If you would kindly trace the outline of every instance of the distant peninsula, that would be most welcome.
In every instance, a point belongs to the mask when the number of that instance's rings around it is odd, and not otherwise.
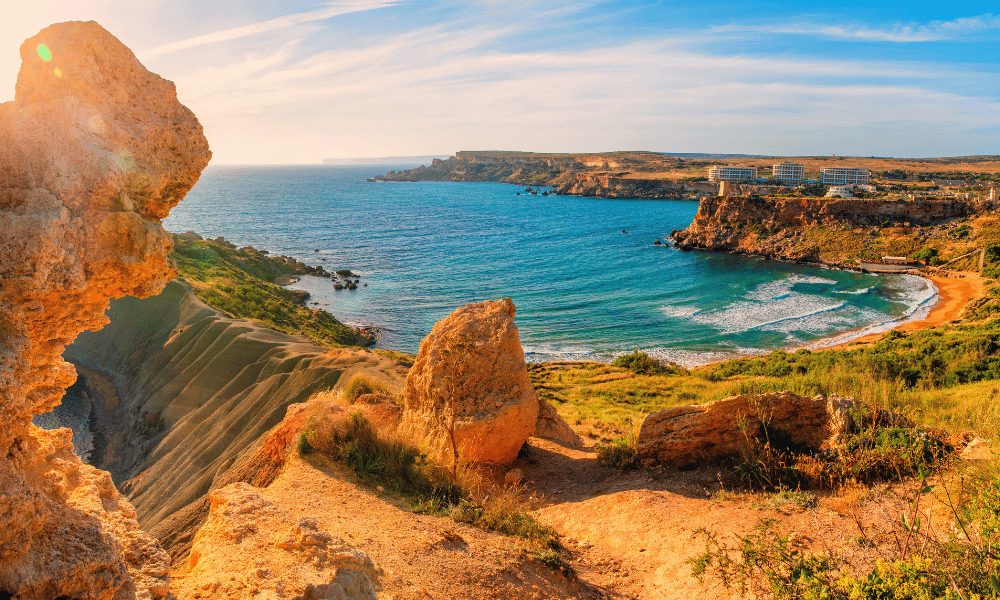
[[[715,166],[748,167],[756,174],[753,183],[765,186],[752,192],[761,195],[797,193],[792,187],[775,180],[774,164],[790,160],[802,165],[805,178],[820,177],[821,169],[848,165],[869,171],[873,178],[895,186],[934,187],[935,181],[960,182],[983,178],[995,179],[1000,170],[1000,156],[981,156],[909,159],[899,158],[821,156],[799,157],[775,157],[735,154],[664,153],[645,151],[625,151],[594,153],[543,153],[508,151],[458,151],[453,157],[431,159],[418,168],[391,172],[371,179],[375,181],[440,181],[495,182],[538,187],[552,187],[555,194],[615,198],[674,199],[695,200],[720,193],[719,183],[709,179],[709,170]],[[827,190],[817,188],[806,191],[805,195],[822,196]]]

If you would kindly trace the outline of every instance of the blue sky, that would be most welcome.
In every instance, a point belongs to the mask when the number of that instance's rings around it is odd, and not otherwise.
[[[628,149],[792,155],[929,156],[1000,154],[1000,2],[957,0],[940,3],[900,2],[635,2],[350,0],[346,2],[166,0],[34,0],[0,22],[0,101],[12,98],[20,42],[51,22],[95,19],[130,47],[150,70],[176,82],[180,98],[200,117],[215,153],[214,163],[311,163],[329,157],[447,154],[466,149],[590,152]]]

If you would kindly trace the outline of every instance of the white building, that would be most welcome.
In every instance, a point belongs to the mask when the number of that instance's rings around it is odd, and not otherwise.
[[[828,185],[869,184],[870,171],[863,169],[848,167],[828,167],[821,169],[821,184]]]
[[[800,164],[788,162],[773,165],[773,178],[785,184],[799,185],[803,182],[804,176],[804,167]]]
[[[828,190],[825,196],[829,198],[835,197],[848,198],[853,198],[854,196],[852,192],[854,186],[850,185],[842,185],[838,186],[831,186]]]
[[[757,175],[757,171],[756,167],[740,167],[724,165],[717,165],[709,168],[709,182],[732,181],[751,181],[756,179]]]

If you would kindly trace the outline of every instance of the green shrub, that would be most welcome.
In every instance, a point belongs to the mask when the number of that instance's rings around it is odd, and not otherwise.
[[[631,353],[622,355],[616,358],[612,363],[613,366],[627,369],[636,374],[645,375],[676,374],[683,370],[673,365],[665,365],[658,360],[639,350],[636,350]]]
[[[640,463],[635,445],[635,440],[634,436],[624,436],[617,438],[609,444],[598,445],[596,449],[597,453],[597,460],[598,464],[608,467],[613,467],[625,471],[638,468]]]

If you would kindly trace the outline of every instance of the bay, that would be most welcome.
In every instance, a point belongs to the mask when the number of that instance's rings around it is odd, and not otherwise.
[[[631,200],[529,195],[518,185],[462,182],[371,183],[364,178],[411,165],[359,167],[299,166],[211,167],[163,225],[171,232],[189,231],[291,256],[331,271],[346,268],[362,275],[359,289],[335,291],[329,279],[306,277],[294,286],[311,292],[310,305],[327,310],[349,325],[376,325],[384,331],[378,346],[414,353],[434,323],[465,303],[510,296],[518,307],[516,320],[528,360],[607,360],[635,348],[689,366],[723,358],[798,347],[819,347],[834,338],[890,328],[899,321],[925,315],[936,296],[931,282],[915,276],[863,274],[719,253],[685,252],[653,243],[690,224],[698,208],[695,201]]]

